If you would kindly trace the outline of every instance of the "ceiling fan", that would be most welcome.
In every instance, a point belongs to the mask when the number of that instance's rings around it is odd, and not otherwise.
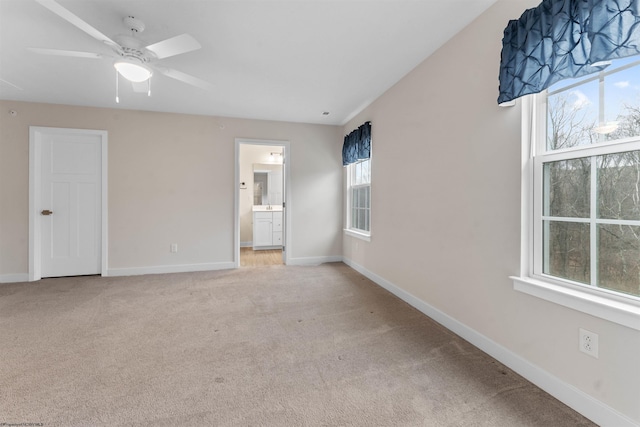
[[[102,43],[112,48],[113,54],[108,56],[115,58],[113,65],[117,71],[116,76],[116,102],[119,102],[118,93],[118,76],[122,76],[132,83],[135,92],[147,92],[150,96],[150,80],[154,70],[166,76],[193,86],[208,90],[212,89],[212,84],[198,78],[174,69],[161,67],[156,65],[159,60],[193,51],[201,48],[200,43],[187,33],[145,46],[143,41],[135,36],[144,31],[146,25],[140,20],[128,15],[123,19],[123,23],[130,32],[130,36],[122,34],[110,38],[105,35],[62,6],[54,0],[35,0],[35,1]],[[103,57],[101,53],[41,48],[29,48],[33,53],[80,58],[99,59]]]

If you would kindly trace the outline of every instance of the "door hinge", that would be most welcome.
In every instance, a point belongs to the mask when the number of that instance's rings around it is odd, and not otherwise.
[[[286,206],[286,202],[283,202],[282,204],[283,210]]]

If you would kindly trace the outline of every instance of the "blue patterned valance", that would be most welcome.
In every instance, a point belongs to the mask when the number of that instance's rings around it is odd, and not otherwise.
[[[500,72],[500,91],[498,103],[507,102],[524,95],[540,92],[560,80],[578,77],[602,70],[608,65],[600,62],[640,54],[640,0],[544,0],[538,7],[524,11],[520,19],[510,21],[504,32]]]
[[[344,142],[342,151],[343,167],[360,160],[369,159],[371,152],[371,122],[366,122],[355,130],[344,137]]]

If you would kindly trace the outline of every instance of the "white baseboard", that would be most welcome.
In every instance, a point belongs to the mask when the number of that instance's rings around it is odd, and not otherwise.
[[[343,256],[322,256],[320,257],[309,257],[289,258],[286,265],[297,266],[306,266],[319,265],[324,263],[337,262],[343,262]]]
[[[139,267],[121,268],[111,268],[107,270],[107,276],[125,276],[151,274],[176,273],[206,271],[228,269],[232,269],[236,268],[235,263],[231,262],[221,262],[219,263],[212,263],[190,264],[155,266]]]
[[[23,282],[27,282],[29,279],[28,273],[17,273],[15,274],[8,274],[0,275],[0,283],[6,283]]]
[[[252,241],[248,241],[246,242],[240,242],[240,247],[251,247],[253,246],[253,242]]]
[[[342,261],[352,268],[450,330],[499,361],[579,413],[601,426],[632,427],[639,426],[636,422],[607,405],[584,392],[558,378],[464,324],[455,319],[358,264],[348,259]]]

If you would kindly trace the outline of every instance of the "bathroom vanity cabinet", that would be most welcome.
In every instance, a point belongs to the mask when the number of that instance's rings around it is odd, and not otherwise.
[[[261,210],[253,212],[253,250],[282,248],[282,210]]]

